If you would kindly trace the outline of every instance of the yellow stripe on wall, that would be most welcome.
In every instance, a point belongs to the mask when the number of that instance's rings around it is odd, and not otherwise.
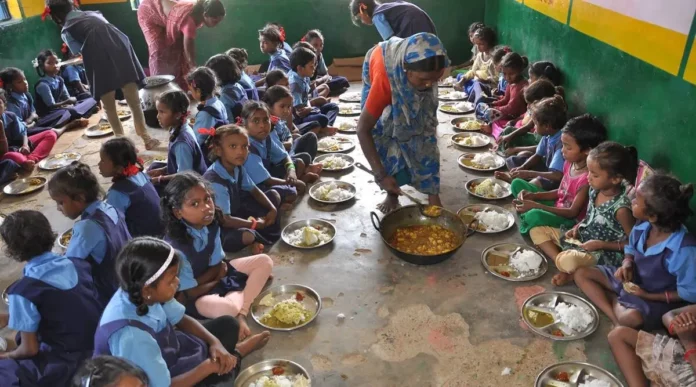
[[[558,21],[564,24],[566,24],[570,7],[570,0],[525,0],[524,5],[529,7]]]
[[[8,0],[7,4],[10,14],[13,19],[22,19],[22,15],[20,7],[18,0]]]
[[[36,16],[40,15],[43,11],[45,7],[45,3],[44,0],[22,0],[22,5],[24,9],[25,17],[29,17]]]
[[[571,15],[570,26],[580,31],[657,67],[674,75],[678,74],[681,61],[686,45],[687,35],[649,23],[588,3],[583,0],[574,0]]]

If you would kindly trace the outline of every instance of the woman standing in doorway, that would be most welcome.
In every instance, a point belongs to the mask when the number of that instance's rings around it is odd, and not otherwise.
[[[387,193],[387,199],[377,207],[383,212],[388,212],[399,206],[398,197],[401,193],[400,186],[410,185],[422,193],[428,194],[430,205],[442,206],[439,195],[440,189],[440,165],[436,134],[438,101],[437,96],[437,83],[449,63],[445,48],[434,34],[420,33],[406,39],[394,38],[379,44],[367,53],[363,67],[363,110],[358,122],[357,131],[362,149],[374,173],[375,180]]]
[[[429,33],[437,35],[436,28],[432,20],[427,13],[417,6],[405,1],[395,1],[384,4],[374,0],[351,0],[350,7],[354,24],[359,25],[360,22],[366,25],[375,25],[383,40],[387,40],[394,36],[401,38],[407,38],[418,33]]]
[[[195,55],[195,40],[197,29],[204,25],[211,28],[219,24],[225,16],[226,11],[220,0],[199,0],[195,1],[185,0],[178,1],[164,0],[142,0],[137,12],[139,24],[144,34],[148,46],[149,56],[149,69],[151,75],[173,75],[181,88],[187,90],[185,77],[191,69],[196,68]]]

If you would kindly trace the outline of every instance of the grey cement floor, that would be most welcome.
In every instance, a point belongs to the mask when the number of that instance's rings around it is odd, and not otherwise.
[[[548,365],[561,361],[589,361],[619,374],[605,339],[611,324],[602,315],[599,329],[588,339],[568,343],[551,341],[537,336],[524,328],[519,316],[521,303],[532,294],[555,288],[550,283],[555,267],[537,281],[522,283],[505,282],[486,273],[480,263],[481,252],[490,245],[502,242],[524,242],[516,227],[502,234],[472,236],[451,259],[434,266],[416,266],[403,262],[389,251],[370,222],[370,213],[384,196],[368,174],[356,168],[343,175],[323,175],[322,180],[338,179],[353,183],[359,190],[355,201],[345,205],[321,205],[304,196],[294,210],[283,215],[283,223],[309,218],[329,219],[338,229],[337,237],[331,245],[316,250],[300,251],[279,242],[269,252],[275,263],[273,285],[299,283],[312,287],[322,296],[324,308],[315,322],[305,329],[290,333],[274,333],[267,347],[243,360],[243,368],[264,359],[283,358],[299,362],[312,374],[314,386],[359,386],[370,387],[413,386],[474,387],[497,386],[533,386],[537,374]],[[471,178],[482,176],[460,168],[456,161],[462,150],[448,146],[448,136],[455,133],[448,122],[455,117],[439,113],[438,133],[441,155],[442,198],[445,206],[453,212],[468,204],[482,202],[467,195],[463,185]],[[7,213],[20,209],[38,209],[49,218],[56,233],[71,228],[72,222],[60,214],[45,190],[22,197],[1,197],[0,211]],[[63,134],[53,152],[68,150],[82,152],[83,159],[97,173],[98,151],[103,139],[86,139],[80,130]],[[0,256],[0,287],[5,288],[21,274],[21,265]],[[154,152],[141,152],[144,158],[166,153],[167,132],[153,128],[150,133],[163,141],[164,147]],[[134,135],[131,120],[125,124],[128,134],[142,151],[143,146]],[[366,163],[358,145],[349,155]],[[513,370],[511,376],[500,375],[507,366]],[[573,285],[559,290],[580,293]],[[252,331],[259,332],[262,328],[251,321]],[[340,323],[336,316],[345,313],[346,320]],[[512,208],[509,200],[497,204]],[[110,182],[100,177],[106,190]],[[50,176],[45,172],[34,172],[39,175]],[[12,334],[5,330],[2,334],[8,337]],[[356,135],[348,135],[357,143]],[[403,197],[401,204],[410,204]],[[351,91],[360,90],[355,84]]]

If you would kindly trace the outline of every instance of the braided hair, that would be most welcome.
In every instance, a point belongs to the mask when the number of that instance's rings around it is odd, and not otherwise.
[[[57,55],[53,50],[47,49],[40,52],[39,53],[36,58],[37,64],[36,70],[37,74],[41,77],[43,77],[46,75],[45,72],[44,67],[47,60],[52,56],[58,57],[57,56]]]
[[[138,158],[135,146],[129,138],[125,137],[117,137],[109,140],[104,143],[101,148],[101,151],[105,153],[114,166],[118,166],[124,168],[124,170],[130,166],[136,166],[142,172],[144,168],[142,160]],[[120,175],[118,176],[114,176],[114,181],[128,177],[125,175]]]
[[[174,114],[179,113],[182,115],[181,122],[172,132],[169,139],[170,143],[174,142],[180,133],[186,121],[188,113],[189,103],[189,99],[183,91],[177,90],[173,90],[162,93],[158,98],[157,101],[162,104],[168,107]]]

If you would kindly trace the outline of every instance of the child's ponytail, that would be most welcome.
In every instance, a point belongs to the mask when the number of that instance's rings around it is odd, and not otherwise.
[[[630,146],[625,146],[616,142],[609,141],[605,141],[592,150],[588,156],[597,161],[601,169],[607,172],[610,177],[620,177],[629,183],[633,184],[636,180],[639,160],[636,147]]]
[[[653,216],[657,219],[653,223],[660,228],[672,232],[678,230],[681,226],[693,213],[689,205],[694,193],[693,184],[683,184],[675,178],[669,175],[661,173],[658,173],[647,177],[642,181],[638,189],[645,202],[647,216]]]
[[[126,137],[116,137],[107,141],[102,145],[101,150],[111,161],[114,166],[123,167],[123,172],[117,176],[112,177],[114,181],[136,175],[144,170],[143,160],[138,157],[135,146],[131,140]]]
[[[510,52],[503,57],[501,64],[502,68],[508,68],[520,72],[520,73],[528,66],[529,62],[526,56],[522,56],[514,52]]]

